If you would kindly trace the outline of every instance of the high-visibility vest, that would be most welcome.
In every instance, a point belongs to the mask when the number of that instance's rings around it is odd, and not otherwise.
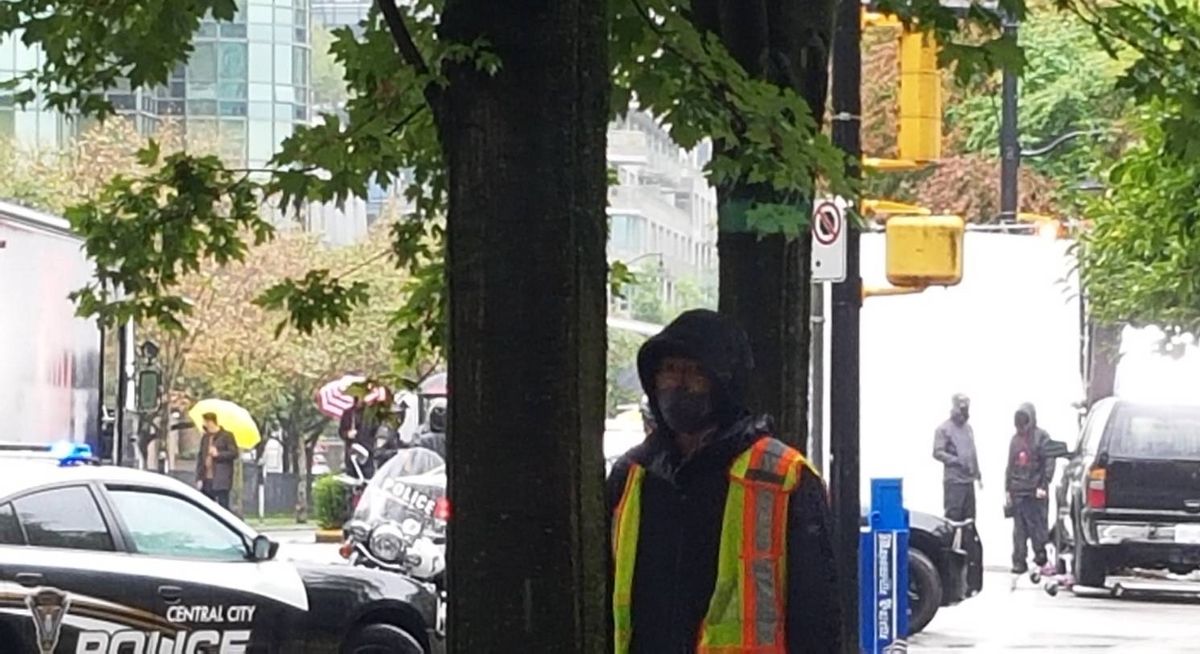
[[[697,652],[701,654],[785,654],[785,636],[787,580],[786,561],[788,500],[807,464],[801,453],[772,437],[763,437],[735,459],[729,471],[730,481],[724,512],[714,593],[697,637]],[[632,637],[632,592],[641,517],[641,492],[646,470],[635,463],[630,467],[622,496],[614,512],[612,543],[615,566],[613,603],[615,654],[628,654]]]

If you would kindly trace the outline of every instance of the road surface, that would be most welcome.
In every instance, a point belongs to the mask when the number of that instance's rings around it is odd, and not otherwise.
[[[283,529],[281,530],[266,530],[262,532],[274,541],[280,543],[280,548],[276,558],[287,560],[296,560],[323,563],[346,564],[345,560],[338,554],[338,544],[320,544],[315,542],[315,529]]]
[[[955,607],[942,609],[925,632],[912,638],[909,651],[918,654],[957,654],[965,652],[1077,653],[1124,654],[1168,654],[1200,652],[1200,585],[1168,587],[1177,592],[1164,593],[1165,586],[1143,582],[1139,585],[1143,590],[1129,590],[1120,599],[1101,592],[1060,593],[1058,597],[1051,597],[1025,579],[1016,592],[1010,592],[1010,576],[1002,573],[989,573],[982,594]]]

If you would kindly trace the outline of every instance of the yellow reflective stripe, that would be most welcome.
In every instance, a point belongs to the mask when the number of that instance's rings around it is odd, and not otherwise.
[[[613,528],[614,572],[613,614],[614,622],[614,654],[626,654],[629,650],[632,634],[631,600],[641,514],[641,492],[645,471],[642,466],[635,464],[630,467],[622,497],[614,512]]]
[[[710,648],[734,647],[740,645],[742,640],[744,578],[741,556],[744,523],[745,487],[741,480],[749,465],[752,453],[748,450],[737,457],[730,469],[731,480],[725,504],[718,556],[716,582],[699,640],[701,651]]]

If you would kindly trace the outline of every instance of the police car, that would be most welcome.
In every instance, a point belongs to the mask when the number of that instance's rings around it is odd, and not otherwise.
[[[68,444],[51,452],[0,452],[0,653],[149,654],[342,653],[437,654],[444,650],[437,595],[418,582],[398,574],[332,564],[326,565],[276,560],[277,545],[182,482],[155,473],[93,464],[86,446]]]

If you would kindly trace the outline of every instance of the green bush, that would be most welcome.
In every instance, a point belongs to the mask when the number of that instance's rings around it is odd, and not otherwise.
[[[350,488],[341,483],[332,475],[325,475],[316,480],[313,487],[313,495],[316,518],[318,527],[325,530],[341,528],[347,518],[349,506]]]

